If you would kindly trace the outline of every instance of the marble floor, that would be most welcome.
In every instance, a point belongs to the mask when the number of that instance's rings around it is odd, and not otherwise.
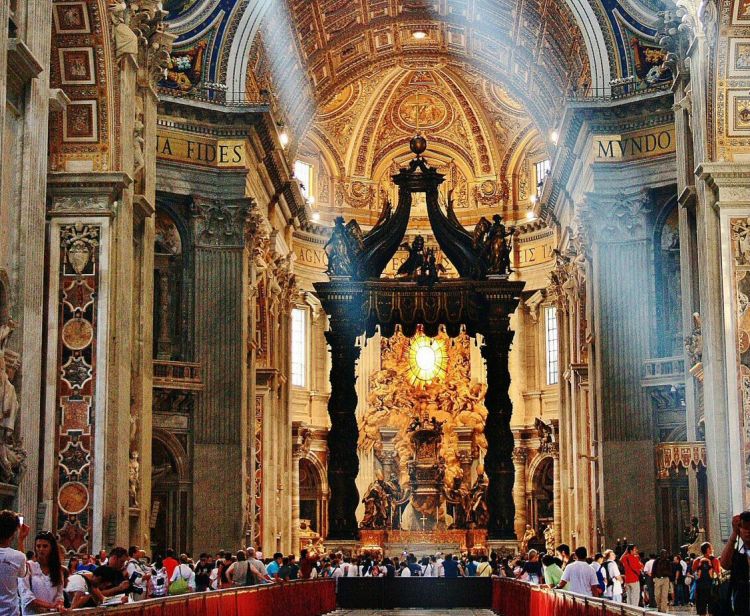
[[[341,609],[331,613],[329,616],[430,616],[495,616],[491,610],[481,609],[469,609],[465,608],[451,609],[438,608],[434,609],[410,608],[398,608],[391,610],[351,610]]]
[[[356,610],[340,609],[327,615],[329,616],[496,616],[491,610],[466,608],[448,609],[397,608],[392,610]],[[686,606],[676,607],[670,606],[668,613],[677,616],[687,616],[691,614],[695,614],[695,608],[691,606]]]

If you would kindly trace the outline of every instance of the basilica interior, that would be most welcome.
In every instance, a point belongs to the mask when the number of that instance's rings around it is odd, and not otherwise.
[[[732,516],[750,505],[750,198],[750,0],[12,0],[0,3],[0,507],[20,511],[34,531],[51,528],[70,555],[132,544],[193,554],[246,545],[293,554],[305,547],[397,551],[419,544],[467,551],[564,542],[600,550],[625,537],[649,550],[675,550],[702,537],[721,545],[729,536]]]

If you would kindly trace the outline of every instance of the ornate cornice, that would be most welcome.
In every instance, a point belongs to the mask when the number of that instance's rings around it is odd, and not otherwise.
[[[132,178],[123,172],[101,173],[90,172],[84,173],[56,172],[49,172],[47,181],[48,211],[48,216],[95,216],[114,217],[117,212],[117,208],[123,189],[132,184]]]

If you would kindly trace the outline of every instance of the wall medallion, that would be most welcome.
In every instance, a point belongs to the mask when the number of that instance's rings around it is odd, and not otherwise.
[[[357,82],[347,86],[334,95],[335,96],[323,106],[318,116],[321,119],[326,119],[335,114],[340,114],[349,109],[357,100],[361,92],[361,84]]]
[[[81,513],[85,509],[88,504],[89,498],[88,488],[79,482],[70,482],[63,485],[60,489],[58,495],[58,502],[61,509],[66,513],[73,515]]]
[[[79,317],[75,317],[65,323],[62,329],[62,340],[66,347],[72,350],[81,350],[89,346],[93,339],[94,333],[92,324],[87,320]]]
[[[447,101],[441,96],[433,92],[416,92],[412,90],[405,95],[395,106],[396,111],[394,120],[401,128],[410,132],[419,129],[433,129],[438,130],[447,126],[453,119],[451,108]]]

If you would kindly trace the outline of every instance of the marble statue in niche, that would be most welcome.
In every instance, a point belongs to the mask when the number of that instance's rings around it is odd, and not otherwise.
[[[15,323],[10,319],[0,326],[0,481],[17,485],[24,466],[26,455],[17,437],[16,426],[19,410],[19,402],[15,388],[10,379],[6,362],[6,344],[15,327]]]

